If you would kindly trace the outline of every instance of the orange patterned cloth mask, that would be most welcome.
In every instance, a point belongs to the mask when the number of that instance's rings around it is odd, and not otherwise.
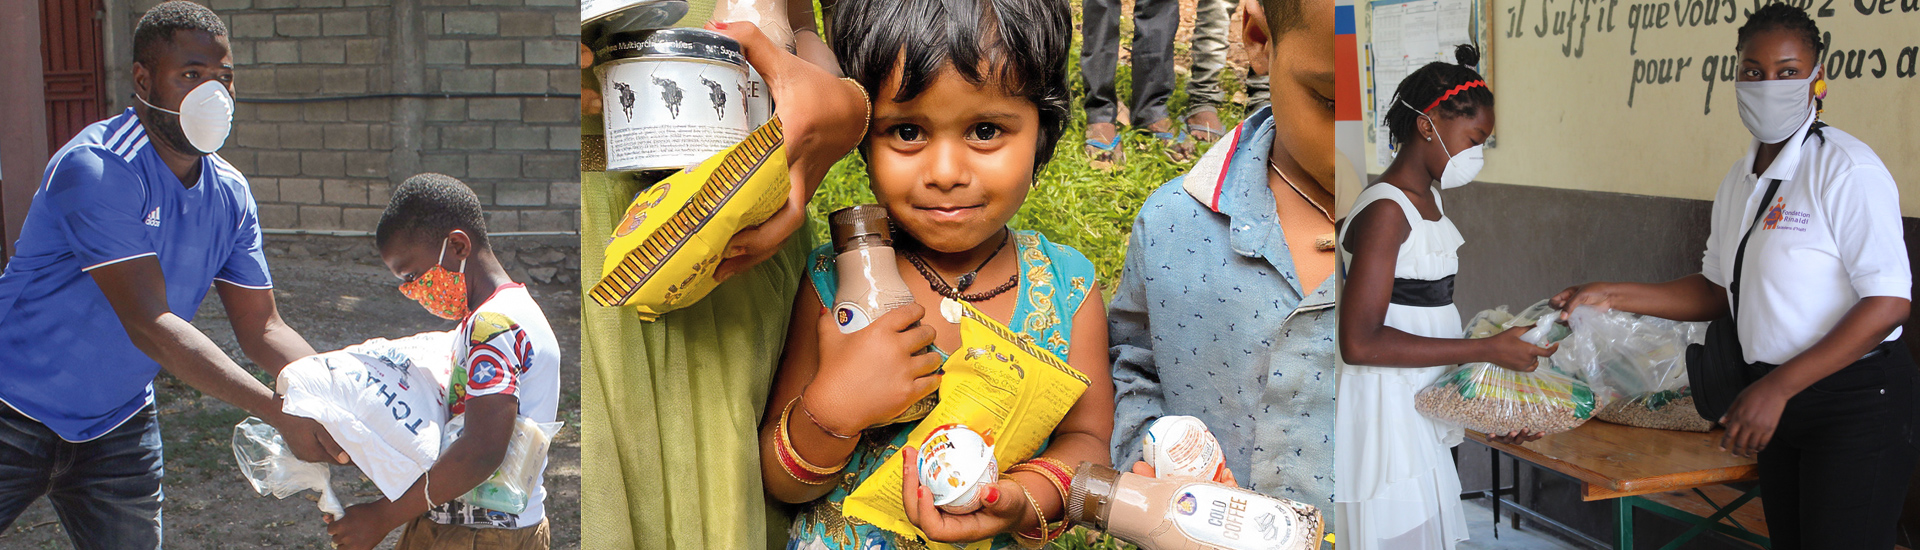
[[[450,271],[439,265],[443,261],[447,240],[443,240],[440,256],[432,268],[399,286],[399,292],[418,303],[432,314],[447,320],[457,320],[466,317],[470,312],[468,301],[468,288],[463,276],[465,259],[461,259],[459,271]]]

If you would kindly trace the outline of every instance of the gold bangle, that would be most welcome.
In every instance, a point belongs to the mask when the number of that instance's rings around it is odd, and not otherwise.
[[[797,406],[821,432],[832,437],[845,440],[859,437],[858,432],[854,435],[843,435],[827,427],[823,424],[819,422],[815,416],[811,414],[810,409],[803,406]],[[800,397],[796,397],[795,404]]]
[[[834,467],[822,467],[812,464],[803,457],[791,442],[788,427],[790,420],[790,413],[800,397],[796,396],[783,411],[778,427],[779,444],[783,445],[795,463],[807,471],[817,475],[831,475],[839,473],[845,468],[850,461],[851,456],[845,461]]]
[[[1068,490],[1064,484],[1043,468],[1035,465],[1022,463],[1014,466],[1007,471],[1008,475],[1015,472],[1028,472],[1037,474],[1047,480],[1053,488],[1055,488],[1063,502],[1068,498]]]
[[[1039,543],[1028,548],[1038,548],[1043,547],[1049,542],[1046,537],[1048,531],[1046,518],[1040,505],[1023,483],[1010,476],[1004,476],[1016,483],[1034,510],[1039,524],[1038,528],[1042,536],[1037,539],[1028,537],[1016,529],[1016,538],[1026,547],[1025,540],[1035,540]]]
[[[862,95],[862,104],[865,109],[865,114],[861,119],[862,126],[861,135],[865,136],[870,129],[871,118],[872,114],[872,101],[871,96],[864,86],[854,79],[849,77],[842,77],[840,80],[852,85]]]

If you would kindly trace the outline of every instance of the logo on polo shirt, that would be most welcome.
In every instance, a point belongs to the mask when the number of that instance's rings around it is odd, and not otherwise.
[[[1776,200],[1775,204],[1770,208],[1764,218],[1763,230],[1769,230],[1782,229],[1803,232],[1807,229],[1811,216],[1807,212],[1787,210],[1784,204],[1784,197]]]
[[[145,218],[145,225],[152,227],[160,227],[160,216],[159,207],[155,207]]]

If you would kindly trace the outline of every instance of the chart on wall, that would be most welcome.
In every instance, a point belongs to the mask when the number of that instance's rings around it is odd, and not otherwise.
[[[1410,73],[1431,62],[1454,62],[1454,49],[1461,44],[1472,44],[1481,49],[1482,59],[1476,69],[1487,75],[1491,63],[1491,48],[1483,30],[1488,28],[1485,4],[1480,0],[1378,0],[1370,3],[1370,39],[1367,45],[1366,73],[1369,93],[1368,134],[1378,166],[1384,166],[1392,156],[1388,131],[1383,118],[1394,98],[1394,91]]]

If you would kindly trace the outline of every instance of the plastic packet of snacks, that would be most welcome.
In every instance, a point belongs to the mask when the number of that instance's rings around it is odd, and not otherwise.
[[[735,233],[764,222],[786,205],[790,186],[782,128],[777,116],[749,134],[747,138],[694,167],[675,173],[638,194],[617,224],[606,246],[601,278],[588,294],[597,303],[606,307],[630,306],[646,321],[701,300],[720,283],[713,275]]]
[[[943,314],[958,308],[962,350],[951,355],[942,366],[945,371],[939,390],[940,402],[908,435],[907,445],[922,447],[939,428],[964,424],[991,444],[996,473],[1035,456],[1058,424],[1092,382],[1053,353],[1035,345],[967,304],[950,301],[943,303]],[[844,504],[845,515],[901,535],[925,540],[925,535],[907,519],[903,504],[903,455],[895,453],[849,495]],[[983,548],[992,541],[981,541],[975,545]]]

